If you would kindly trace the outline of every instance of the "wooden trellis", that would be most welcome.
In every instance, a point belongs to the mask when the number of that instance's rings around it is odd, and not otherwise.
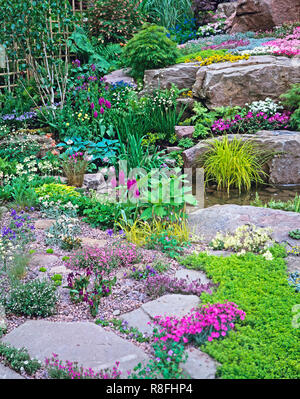
[[[30,78],[30,73],[28,70],[24,73],[20,71],[20,64],[26,60],[24,59],[18,59],[14,61],[9,60],[6,55],[4,58],[4,62],[0,64],[0,89],[8,89],[10,92],[12,88],[17,86],[18,77],[22,74],[28,79]],[[71,6],[74,14],[79,14],[80,18],[80,23],[83,24],[88,21],[87,20],[86,14],[92,1],[88,0],[69,0]],[[60,32],[60,31],[56,34],[66,34],[66,32]],[[56,22],[54,21],[50,21],[50,25]]]

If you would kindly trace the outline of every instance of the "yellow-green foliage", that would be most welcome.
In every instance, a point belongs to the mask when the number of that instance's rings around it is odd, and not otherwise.
[[[49,198],[58,196],[67,197],[80,197],[80,193],[76,191],[75,187],[62,184],[51,183],[49,184],[45,184],[41,187],[39,188],[35,188],[35,190],[37,194],[40,198]]]
[[[215,55],[225,55],[227,51],[228,50],[212,50],[208,49],[210,50],[204,50],[196,52],[181,56],[177,58],[176,63],[180,63],[191,62],[191,60],[195,60],[200,57],[203,59],[214,56]]]
[[[132,224],[126,223],[124,220],[118,224],[124,232],[128,241],[133,243],[138,246],[142,246],[146,244],[148,239],[154,234],[160,235],[160,233],[167,232],[170,238],[176,238],[179,243],[187,242],[189,240],[190,232],[188,228],[187,224],[184,218],[176,218],[176,221],[170,221],[155,219],[150,222],[144,221],[142,219],[138,219]]]
[[[242,187],[249,191],[252,182],[261,183],[262,181],[261,175],[266,175],[262,170],[262,163],[263,163],[260,152],[257,149],[249,140],[244,142],[235,138],[230,143],[227,136],[220,140],[216,139],[208,143],[208,151],[201,157],[200,162],[205,171],[206,177],[206,182],[211,180],[217,182],[218,190],[226,188],[229,193],[231,187],[237,187],[241,193]]]

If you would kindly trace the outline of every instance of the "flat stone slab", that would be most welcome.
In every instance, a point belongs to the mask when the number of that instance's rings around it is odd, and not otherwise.
[[[138,329],[141,332],[145,334],[151,335],[153,331],[153,327],[147,323],[151,321],[151,320],[149,316],[140,308],[125,314],[121,315],[119,318],[128,322],[129,327],[133,327]]]
[[[4,366],[1,362],[0,364],[0,379],[25,379],[21,375],[16,372],[8,367]]]
[[[287,264],[287,269],[289,273],[293,273],[298,272],[300,273],[300,256],[289,256],[286,258]]]
[[[82,242],[82,246],[94,248],[103,248],[107,246],[107,242],[106,240],[92,239],[94,238],[84,237],[79,237]]]
[[[6,330],[7,327],[6,322],[6,315],[5,311],[4,306],[3,307],[0,303],[0,330]]]
[[[127,377],[126,371],[135,367],[139,362],[143,362],[149,360],[146,355],[139,347],[111,332],[105,331],[102,327],[90,322],[54,322],[35,320],[26,321],[26,322],[5,336],[3,341],[12,345],[18,348],[25,347],[28,351],[30,356],[44,362],[46,357],[51,357],[53,352],[58,354],[60,360],[65,361],[77,361],[79,365],[88,368],[92,368],[97,371],[107,368],[112,368],[118,360],[120,363],[119,369],[123,372],[123,378]]]
[[[187,280],[190,282],[194,280],[200,280],[201,283],[204,284],[211,282],[206,276],[206,275],[204,272],[200,271],[185,269],[179,269],[181,270],[177,270],[175,274],[175,277],[179,279],[183,279],[182,278]]]
[[[217,232],[225,233],[229,232],[233,233],[239,226],[247,224],[253,224],[258,227],[265,228],[270,227],[273,231],[272,238],[279,243],[287,242],[291,245],[295,245],[288,235],[289,231],[299,228],[300,224],[300,213],[289,212],[261,207],[247,206],[242,206],[229,204],[227,205],[217,205],[207,208],[198,210],[188,215],[188,223],[192,231],[196,234],[203,236],[206,242],[210,241],[216,236]]]
[[[188,355],[187,362],[181,365],[184,372],[188,374],[192,379],[215,379],[216,372],[217,368],[217,362],[207,354],[195,348],[190,348],[186,351]]]
[[[197,307],[199,304],[199,297],[192,295],[169,294],[161,297],[153,301],[148,302],[142,305],[143,311],[152,319],[156,316],[172,316],[181,317],[187,314],[193,308]]]
[[[49,228],[55,223],[55,219],[40,219],[36,220],[34,225],[36,230],[37,229],[44,230]]]
[[[56,263],[59,259],[56,255],[50,254],[34,254],[31,260],[30,265],[34,266],[38,266],[43,267],[51,266]]]
[[[52,267],[50,271],[48,272],[51,274],[67,274],[72,272],[72,270],[70,269],[68,269],[64,266],[55,266],[57,267]]]
[[[125,83],[130,84],[134,86],[136,86],[136,85],[133,78],[128,74],[128,69],[126,68],[118,70],[111,72],[111,73],[104,76],[104,78],[107,83],[114,84],[119,82],[122,81]]]

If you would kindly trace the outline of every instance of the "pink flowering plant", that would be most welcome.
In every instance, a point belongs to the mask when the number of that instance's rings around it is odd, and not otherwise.
[[[236,114],[233,119],[218,119],[213,123],[211,128],[214,134],[218,135],[232,133],[236,134],[247,133],[251,134],[255,133],[260,130],[273,130],[288,129],[289,125],[290,117],[291,113],[289,112],[277,113],[271,116],[264,112],[253,113],[249,111],[246,115]]]
[[[78,362],[74,362],[68,361],[62,362],[59,358],[57,354],[53,353],[51,358],[46,358],[45,363],[49,377],[52,379],[119,379],[122,372],[118,369],[119,365],[119,362],[116,362],[112,369],[106,369],[95,372],[92,368],[85,368],[81,366],[78,366]]]
[[[234,329],[235,325],[238,320],[244,320],[246,313],[239,309],[235,303],[231,302],[227,302],[223,304],[219,303],[204,306],[199,310],[192,310],[192,312],[181,318],[156,316],[154,322],[158,329],[154,341],[162,341],[167,343],[173,341],[186,344],[189,343],[195,343],[199,345],[224,337],[229,333],[229,331]]]
[[[299,26],[294,29],[293,33],[286,36],[285,38],[279,39],[274,40],[263,43],[263,46],[271,46],[273,49],[273,54],[276,55],[292,57],[295,56],[300,55],[300,26]]]

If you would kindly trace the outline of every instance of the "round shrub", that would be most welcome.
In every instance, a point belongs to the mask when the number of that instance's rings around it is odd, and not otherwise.
[[[6,310],[18,315],[23,315],[33,317],[37,316],[44,317],[52,315],[55,311],[55,307],[58,299],[56,293],[56,289],[54,285],[46,280],[34,280],[27,283],[19,284],[12,288],[9,294],[8,298],[6,298],[4,303]]]
[[[126,41],[132,37],[142,25],[143,21],[141,12],[139,8],[140,0],[101,0],[96,2],[90,11],[89,16],[90,28],[90,32],[93,36],[97,36],[101,42],[120,43]]]
[[[142,28],[127,44],[124,48],[123,55],[123,60],[126,65],[131,68],[131,74],[136,79],[141,78],[142,80],[145,70],[165,67],[169,65],[175,64],[176,60],[180,53],[177,48],[177,44],[167,37],[168,31],[163,27],[152,24],[145,24]]]

